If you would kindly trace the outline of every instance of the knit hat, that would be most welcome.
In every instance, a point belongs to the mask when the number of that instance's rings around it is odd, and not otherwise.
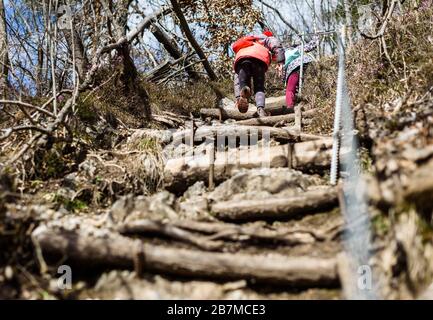
[[[272,32],[270,30],[267,30],[263,31],[263,34],[268,37],[273,37],[274,36]]]

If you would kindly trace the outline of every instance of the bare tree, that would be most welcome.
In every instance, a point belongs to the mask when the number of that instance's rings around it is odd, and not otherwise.
[[[179,20],[181,27],[191,45],[194,49],[201,60],[204,67],[210,79],[213,81],[217,79],[217,77],[210,64],[205,54],[200,46],[197,42],[189,27],[188,23],[185,17],[177,0],[170,0],[174,11],[176,15]]]
[[[72,30],[68,29],[64,30],[63,32],[68,45],[71,56],[74,56],[76,64],[76,68],[80,79],[84,78],[89,66],[89,62],[82,39],[80,35],[77,31],[75,22],[73,24]]]
[[[343,0],[342,3],[345,13],[346,24],[347,28],[347,35],[348,43],[349,47],[351,47],[353,43],[353,34],[352,19],[352,15],[351,8],[350,4],[348,0]]]
[[[299,31],[290,23],[276,7],[277,6],[273,6],[262,0],[260,0],[260,3],[264,5],[266,7],[275,12],[275,13],[284,24],[291,30],[296,34],[299,34]]]
[[[174,43],[169,35],[156,24],[154,23],[151,27],[150,29],[155,38],[164,46],[165,50],[169,53],[172,58],[176,60],[182,58],[183,54],[179,48]],[[188,74],[191,78],[195,80],[199,78],[199,75],[197,74],[192,66],[186,68],[186,70]]]
[[[2,99],[5,99],[7,95],[8,78],[9,60],[9,52],[8,39],[6,25],[6,20],[4,2],[3,0],[0,0],[0,92]]]

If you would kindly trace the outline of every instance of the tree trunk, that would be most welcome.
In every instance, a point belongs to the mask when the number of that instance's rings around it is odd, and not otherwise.
[[[73,29],[73,37],[71,29],[65,29],[63,32],[69,48],[70,54],[75,56],[76,70],[79,76],[80,80],[84,79],[89,66],[89,62],[81,37],[77,31],[75,27]]]
[[[180,25],[184,33],[191,45],[194,49],[201,60],[204,67],[210,79],[213,81],[217,80],[217,77],[210,64],[205,54],[197,42],[192,33],[187,22],[185,17],[177,0],[170,0],[174,11],[178,19],[179,19]]]
[[[5,9],[3,0],[0,0],[0,94],[2,99],[7,99],[8,78],[9,66],[9,52],[7,32],[6,21]]]
[[[44,91],[44,84],[43,86],[44,80],[44,75],[43,71],[44,65],[44,57],[43,44],[39,42],[38,47],[38,62],[36,68],[36,92],[37,96],[42,96]]]
[[[289,245],[309,244],[334,238],[335,234],[341,232],[340,228],[330,231],[326,229],[320,230],[295,227],[289,228],[278,228],[278,230],[271,230],[261,225],[242,225],[219,222],[211,222],[184,220],[170,221],[170,222],[156,221],[144,219],[130,222],[120,225],[117,229],[121,234],[142,235],[147,235],[152,236],[159,235],[187,243],[203,249],[212,251],[225,249],[223,240],[227,240],[229,245],[235,242],[255,242],[255,244],[282,243]]]
[[[120,56],[121,56],[123,65],[121,78],[125,91],[126,95],[132,94],[136,94],[139,98],[142,105],[145,116],[147,120],[151,120],[151,116],[150,101],[149,96],[145,88],[139,83],[138,78],[138,72],[135,65],[133,60],[130,54],[130,45],[127,43],[117,50]]]
[[[150,28],[150,30],[156,39],[163,45],[165,49],[170,55],[174,60],[176,60],[180,59],[183,55],[181,51],[179,49],[172,41],[172,40],[168,34],[158,26],[156,24],[152,24]],[[187,72],[191,79],[195,80],[199,79],[199,75],[197,74],[192,66],[186,68],[186,72]]]
[[[147,120],[151,120],[151,111],[149,97],[145,88],[137,81],[138,77],[138,72],[130,53],[130,41],[126,41],[120,45],[122,46],[116,48],[118,55],[121,59],[122,69],[120,80],[121,80],[125,95],[137,94],[141,106]],[[119,41],[128,37],[127,30],[128,12],[131,2],[127,0],[121,1],[115,4],[112,0],[104,0],[102,3],[107,11],[111,13],[111,18],[108,22],[112,24],[117,41]],[[143,27],[149,27],[151,20],[147,18],[147,23]],[[113,13],[117,10],[117,14]]]

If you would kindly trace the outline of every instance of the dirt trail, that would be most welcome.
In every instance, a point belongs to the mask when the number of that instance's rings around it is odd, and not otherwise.
[[[77,272],[77,277],[88,284],[78,290],[80,298],[161,299],[252,299],[257,298],[290,299],[342,298],[337,262],[341,248],[340,239],[343,229],[343,220],[339,211],[336,189],[329,186],[325,174],[330,162],[331,143],[328,137],[301,135],[297,117],[279,117],[273,127],[268,127],[272,117],[252,128],[243,126],[232,119],[222,122],[211,117],[186,121],[183,128],[169,134],[163,130],[143,130],[134,134],[129,140],[139,140],[152,134],[164,148],[164,173],[165,189],[150,196],[124,196],[104,214],[62,215],[56,219],[48,219],[33,232],[33,239],[49,263],[63,257]],[[222,109],[234,114],[233,106],[226,102]],[[279,107],[272,101],[272,112],[278,115]],[[215,138],[215,143],[208,144],[209,138]],[[196,135],[192,138],[192,127]],[[84,285],[78,281],[76,286]]]

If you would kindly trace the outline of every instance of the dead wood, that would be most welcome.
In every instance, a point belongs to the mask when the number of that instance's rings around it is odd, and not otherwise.
[[[287,115],[283,115],[273,116],[262,118],[256,118],[245,120],[238,121],[235,123],[239,125],[256,126],[274,126],[279,125],[281,126],[285,124],[290,123],[295,121],[295,114],[289,114]],[[317,114],[318,110],[316,109],[312,109],[314,110],[309,110],[305,112],[301,115],[305,118],[312,117]]]
[[[209,251],[217,251],[223,248],[223,242],[218,242],[215,240],[226,240],[236,242],[275,243],[280,243],[288,245],[310,244],[319,241],[325,241],[331,236],[325,231],[319,231],[296,228],[280,228],[277,230],[267,228],[262,225],[250,225],[244,226],[233,224],[218,222],[207,222],[184,220],[166,222],[149,220],[139,220],[126,223],[116,229],[122,234],[128,235],[132,234],[153,235],[153,234],[166,236],[187,243],[191,244],[201,249]]]
[[[272,138],[284,142],[293,142],[317,140],[325,137],[306,134],[299,134],[291,130],[281,128],[254,126],[221,125],[219,126],[203,126],[194,131],[194,142],[203,142],[206,138],[211,139],[215,137],[222,139],[229,137],[240,137],[245,138],[256,137],[257,139],[268,138]],[[186,140],[190,140],[191,130],[183,130],[173,135],[173,143],[179,145],[177,144],[185,143]]]
[[[202,63],[204,68],[210,79],[213,81],[217,80],[217,76],[208,60],[206,55],[201,47],[196,40],[191,30],[179,4],[178,0],[170,0],[172,7],[173,11],[179,20],[179,24],[189,42],[199,57]]]
[[[214,178],[217,183],[231,177],[234,173],[240,169],[249,169],[265,167],[276,168],[288,167],[290,162],[295,170],[312,171],[327,169],[330,165],[331,155],[332,139],[323,139],[321,140],[311,141],[294,144],[292,153],[287,145],[270,147],[253,147],[245,150],[231,149],[226,152],[215,152],[214,165]],[[167,189],[173,192],[180,192],[184,191],[191,185],[198,181],[208,181],[210,162],[211,158],[208,154],[167,160],[165,165],[164,174],[165,185]]]
[[[249,111],[246,113],[240,113],[235,107],[235,103],[232,101],[230,104],[217,108],[206,109],[206,108],[200,110],[201,116],[205,118],[210,117],[216,119],[226,120],[228,119],[241,120],[245,120],[253,118],[257,113],[257,108],[253,105],[250,104]],[[285,109],[285,97],[266,98],[266,111],[273,115],[282,114]]]
[[[73,263],[89,266],[131,268],[135,266],[139,273],[143,270],[192,277],[200,277],[223,280],[228,279],[241,279],[252,280],[258,283],[265,283],[279,285],[314,286],[325,286],[338,285],[337,262],[335,258],[314,258],[305,256],[291,257],[275,254],[265,256],[261,255],[214,253],[147,244],[141,241],[128,238],[115,233],[107,233],[103,236],[99,236],[79,230],[73,231],[62,229],[54,229],[43,226],[39,226],[32,235],[36,247],[40,248],[44,255],[49,254],[62,257]]]
[[[335,189],[331,188],[321,190],[308,191],[297,196],[286,198],[279,198],[259,200],[227,201],[214,204],[211,208],[211,212],[218,218],[222,220],[234,221],[238,221],[258,219],[271,219],[275,220],[289,218],[299,215],[311,214],[332,208],[338,205],[337,193]]]
[[[429,222],[432,216],[433,208],[432,194],[433,192],[433,159],[424,165],[419,167],[410,177],[409,182],[404,191],[402,200],[408,201],[414,203],[418,209]]]
[[[117,230],[122,234],[128,235],[129,234],[156,234],[161,235],[187,243],[191,244],[199,248],[204,250],[211,251],[221,250],[224,243],[215,241],[209,240],[202,236],[196,235],[179,227],[169,223],[165,223],[160,221],[146,220],[140,220],[121,225]]]
[[[222,239],[240,241],[248,241],[252,240],[263,241],[267,241],[275,243],[283,243],[291,245],[310,243],[317,241],[326,241],[330,236],[327,231],[312,230],[301,228],[278,228],[278,230],[271,229],[260,224],[246,225],[241,225],[218,222],[186,221],[180,220],[171,222],[174,225],[186,230],[208,234],[211,240]]]
[[[160,27],[156,23],[152,23],[150,28],[149,28],[152,33],[157,40],[163,45],[165,49],[170,55],[173,59],[177,60],[181,59],[183,55],[181,50],[175,44],[172,38]],[[200,78],[199,74],[196,72],[192,66],[189,66],[184,69],[189,74],[190,78],[196,80]],[[184,58],[184,63],[188,62]]]

